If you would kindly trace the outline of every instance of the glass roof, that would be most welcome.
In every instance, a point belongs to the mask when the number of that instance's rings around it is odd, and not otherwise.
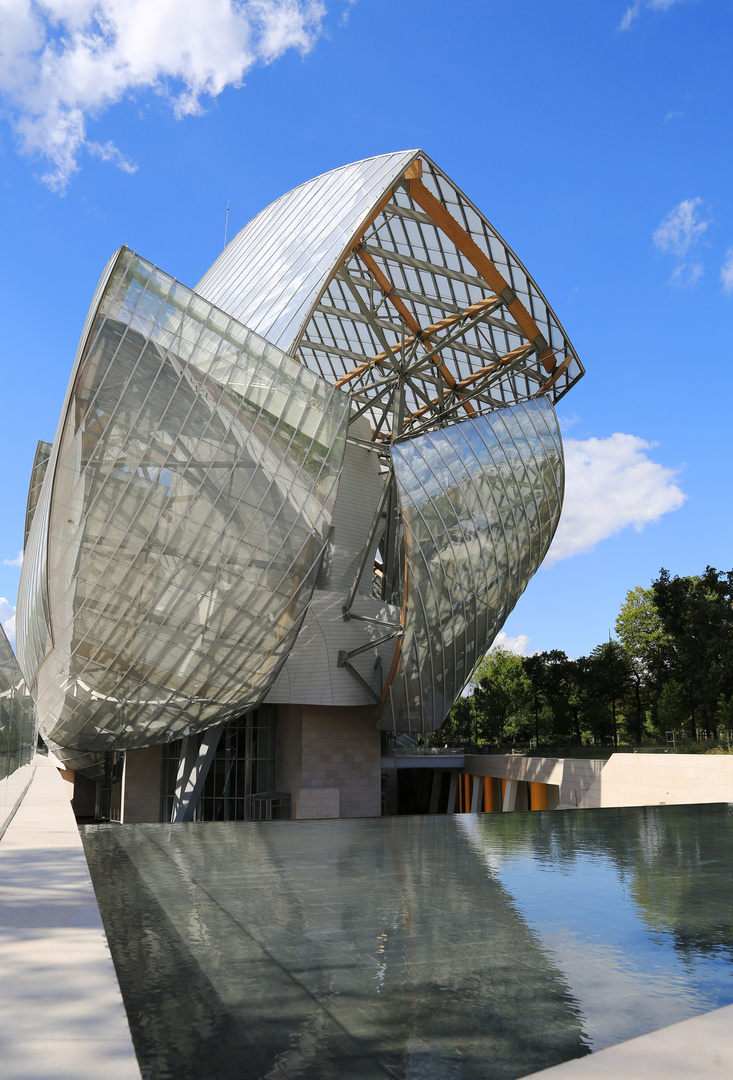
[[[369,214],[389,190],[395,176],[405,169],[415,154],[415,150],[374,157],[339,168],[307,182],[282,196],[263,210],[238,233],[195,287],[195,291],[286,351],[290,350],[326,280],[351,239],[360,232]]]
[[[275,201],[241,231],[198,284],[197,291],[278,344],[329,381],[349,391],[356,414],[369,417],[374,440],[391,444],[450,423],[542,395],[556,403],[584,373],[574,348],[536,283],[497,231],[457,187],[422,151],[407,151],[358,162],[316,178]]]

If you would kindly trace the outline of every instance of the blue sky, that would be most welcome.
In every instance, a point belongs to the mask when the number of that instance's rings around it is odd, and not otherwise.
[[[730,0],[575,0],[453,1],[450,5],[406,0],[249,0],[16,0],[0,7],[0,234],[2,246],[2,512],[0,522],[0,618],[12,630],[28,480],[37,439],[52,439],[78,340],[97,280],[109,256],[124,243],[192,287],[222,249],[226,204],[230,203],[229,238],[266,204],[304,180],[349,161],[392,150],[421,146],[463,188],[514,248],[548,297],[578,350],[588,374],[560,405],[569,467],[565,517],[550,557],[505,625],[506,642],[525,650],[560,648],[579,656],[607,637],[628,588],[649,584],[662,565],[679,574],[733,566],[728,371],[733,345],[733,147],[733,7]]]

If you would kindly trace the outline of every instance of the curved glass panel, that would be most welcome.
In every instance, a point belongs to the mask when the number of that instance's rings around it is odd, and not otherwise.
[[[415,154],[415,150],[377,156],[347,165],[309,181],[282,196],[263,210],[238,233],[196,286],[196,291],[285,350],[290,350],[307,315],[344,250],[367,216]]]
[[[1,626],[0,628],[0,836],[8,818],[26,786],[28,780],[21,772],[22,768],[30,763],[35,751],[36,737],[36,715],[34,705],[11,647]]]
[[[38,503],[42,485],[48,464],[53,444],[39,440],[32,470],[27,502],[24,538],[24,549],[27,543],[34,514]]]
[[[393,461],[400,502],[405,549],[403,638],[397,650],[377,723],[383,729],[426,732],[439,727],[545,556],[559,520],[563,494],[564,470],[561,439],[555,412],[547,400],[538,398],[422,436],[393,448]]]
[[[47,594],[53,645],[26,651],[45,740],[67,757],[102,750],[145,746],[199,730],[261,701],[294,642],[312,592],[332,517],[348,422],[348,398],[290,357],[131,252],[123,248],[99,307],[75,379],[60,437],[50,486],[48,532],[40,530],[40,502],[31,533],[31,562],[48,541]],[[37,623],[38,602],[22,629],[27,640]]]

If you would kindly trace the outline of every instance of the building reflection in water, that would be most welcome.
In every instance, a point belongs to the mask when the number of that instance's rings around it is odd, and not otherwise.
[[[148,1080],[209,1076],[225,1078],[385,1076],[463,1080],[518,1077],[733,1000],[730,839],[733,822],[731,807],[714,805],[561,813],[435,816],[291,823],[110,826],[85,827],[84,842],[143,1070]]]

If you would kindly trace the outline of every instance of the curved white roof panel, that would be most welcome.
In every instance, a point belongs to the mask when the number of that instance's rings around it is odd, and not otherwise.
[[[410,150],[360,161],[319,176],[278,199],[253,219],[223,252],[196,287],[199,294],[273,342],[337,387],[348,388],[354,415],[369,418],[373,441],[389,444],[476,415],[544,395],[556,403],[584,373],[576,352],[536,282],[491,223],[423,151]]]
[[[333,268],[352,238],[359,235],[366,218],[419,151],[411,150],[362,160],[326,173],[295,188],[265,208],[238,233],[198,283],[195,291],[285,351],[290,349]]]

